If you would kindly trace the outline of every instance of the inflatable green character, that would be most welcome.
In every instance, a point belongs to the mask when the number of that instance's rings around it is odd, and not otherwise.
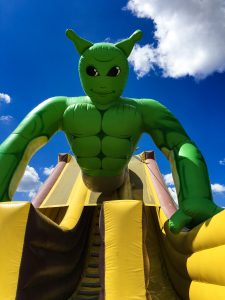
[[[46,143],[59,130],[64,131],[71,146],[73,152],[82,171],[84,183],[91,189],[102,192],[118,188],[123,183],[128,163],[142,133],[146,132],[150,134],[155,143],[171,162],[172,169],[179,200],[179,208],[170,220],[169,225],[171,231],[178,232],[185,226],[194,226],[219,212],[221,208],[217,207],[213,202],[207,170],[203,157],[195,145],[190,139],[176,118],[162,105],[156,101],[148,99],[121,98],[128,75],[128,57],[134,45],[142,36],[141,31],[137,31],[127,39],[115,44],[107,43],[98,43],[94,44],[79,37],[71,30],[66,30],[67,37],[72,40],[80,56],[79,67],[79,74],[86,96],[76,97],[56,97],[46,100],[30,112],[27,116],[15,130],[0,146],[0,201],[10,201],[27,164],[34,152]]]

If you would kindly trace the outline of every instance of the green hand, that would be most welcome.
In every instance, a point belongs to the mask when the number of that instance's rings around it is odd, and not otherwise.
[[[223,209],[217,206],[215,203],[208,199],[196,199],[195,201],[192,199],[188,199],[183,201],[181,206],[174,214],[169,221],[169,229],[174,233],[178,233],[185,227],[193,227],[203,222],[212,217],[216,214],[222,211]]]

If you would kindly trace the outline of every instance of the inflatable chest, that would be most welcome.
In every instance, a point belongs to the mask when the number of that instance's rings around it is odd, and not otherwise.
[[[141,133],[142,122],[140,113],[136,109],[136,107],[128,104],[118,104],[104,111],[97,110],[94,105],[85,103],[78,103],[68,107],[64,114],[63,125],[63,129],[66,133],[72,149],[82,170],[87,174],[93,176],[112,176],[120,174],[123,169],[127,164],[135,148]]]

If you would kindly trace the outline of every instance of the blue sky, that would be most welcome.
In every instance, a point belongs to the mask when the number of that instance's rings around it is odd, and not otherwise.
[[[65,29],[72,28],[81,36],[93,42],[107,41],[114,42],[127,37],[137,29],[141,29],[145,35],[131,55],[130,74],[123,96],[141,98],[152,98],[161,102],[169,108],[180,121],[191,138],[197,144],[204,156],[207,164],[216,202],[221,205],[225,205],[225,141],[224,137],[225,119],[225,44],[224,40],[225,28],[224,1],[218,0],[213,1],[206,0],[180,1],[171,0],[169,5],[165,1],[139,0],[121,1],[87,0],[79,1],[66,0],[31,1],[0,0],[0,117],[0,143],[8,136],[31,109],[47,98],[58,95],[76,96],[83,95],[77,71],[78,56],[72,44],[65,36]],[[63,133],[58,133],[49,144],[36,153],[29,164],[23,186],[15,195],[15,199],[27,199],[34,194],[56,163],[58,153],[71,151]],[[170,174],[169,163],[156,148],[148,136],[144,135],[139,143],[140,150],[155,149],[158,163],[163,174]],[[173,191],[173,187],[167,175],[168,183]]]

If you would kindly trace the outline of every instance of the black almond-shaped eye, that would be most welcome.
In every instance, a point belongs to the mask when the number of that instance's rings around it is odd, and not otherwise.
[[[107,76],[115,77],[119,75],[121,71],[119,67],[117,66],[115,66],[111,68],[107,74]]]
[[[88,66],[86,69],[86,73],[90,76],[99,76],[99,74],[97,70],[94,66]]]

